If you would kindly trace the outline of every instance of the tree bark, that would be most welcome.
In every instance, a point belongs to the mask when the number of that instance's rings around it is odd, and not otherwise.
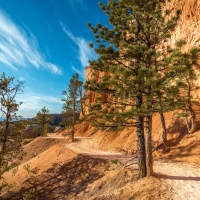
[[[167,146],[167,134],[165,120],[163,112],[159,112],[161,121],[162,129],[162,141],[165,147]]]
[[[74,128],[74,123],[72,126],[71,139],[73,143],[74,141],[74,131],[75,133]]]
[[[138,143],[138,177],[139,179],[145,177],[146,175],[146,170],[145,147],[144,130],[144,124],[143,126],[144,117],[142,116],[138,116],[136,120],[137,126],[136,124],[136,128]],[[136,107],[139,108],[141,107],[142,103],[142,95],[141,93],[137,95],[136,100]]]
[[[83,100],[83,96],[82,87],[82,83],[79,87],[79,91],[80,99],[81,110],[82,116],[85,116],[84,103],[85,100]]]
[[[143,122],[143,116],[142,118],[141,116],[137,118],[137,127],[136,127],[138,142],[138,177],[139,179],[145,177],[146,175],[146,161],[145,156],[146,158],[145,151],[145,141],[144,137]]]
[[[74,138],[75,130],[74,125],[75,127],[75,118],[76,104],[76,100],[74,97],[73,102],[73,111],[72,124],[72,135],[71,136],[72,142],[74,142]]]
[[[146,117],[146,138],[145,142],[146,154],[146,174],[148,177],[153,175],[153,164],[152,147],[152,142],[151,144],[152,136],[152,115]]]
[[[9,121],[11,116],[10,115],[10,109],[7,109],[6,119],[5,122],[5,126],[2,143],[0,151],[1,154],[0,159],[0,166],[1,166],[5,156],[4,154],[6,150],[6,146],[8,141],[9,131],[9,129],[10,121]]]
[[[191,99],[191,85],[190,81],[186,78],[186,79],[188,86],[188,99],[187,101],[188,107],[191,117],[190,116],[189,128],[188,132],[190,133],[194,133],[196,129],[196,115],[192,107],[191,101],[190,97]]]
[[[191,103],[188,107],[188,108],[190,112],[191,117],[190,120],[190,128],[188,132],[190,133],[194,133],[196,130],[196,115],[191,105]]]

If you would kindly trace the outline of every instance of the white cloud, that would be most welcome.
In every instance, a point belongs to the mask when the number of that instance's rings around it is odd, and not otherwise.
[[[18,113],[24,117],[34,117],[44,106],[50,110],[50,113],[59,113],[61,112],[61,108],[63,103],[60,99],[50,96],[37,95],[32,93],[28,93],[30,94],[23,94],[18,96],[17,99],[18,102],[23,102],[19,109],[19,111]]]
[[[77,45],[79,49],[78,58],[81,63],[82,67],[84,68],[89,65],[89,64],[88,60],[93,59],[97,58],[96,57],[96,55],[94,51],[89,47],[88,42],[84,39],[79,37],[75,37],[71,32],[71,31],[67,29],[65,25],[63,25],[60,21],[60,24],[63,30],[73,42]]]
[[[29,39],[25,31],[13,23],[5,13],[3,13],[1,9],[0,12],[0,62],[10,67],[15,70],[18,70],[18,67],[23,66],[21,67],[26,67],[31,65],[39,69],[40,68],[44,68],[49,70],[54,74],[62,74],[62,70],[57,66],[51,63],[46,62],[45,59],[39,51],[38,48],[37,41],[33,34],[30,34],[30,35]]]

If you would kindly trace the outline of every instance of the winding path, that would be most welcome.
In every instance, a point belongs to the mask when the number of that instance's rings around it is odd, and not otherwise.
[[[160,178],[161,182],[166,183],[170,186],[172,195],[170,200],[200,200],[200,166],[197,166],[185,163],[179,162],[163,161],[159,160],[154,162],[154,171],[156,177]],[[103,151],[92,146],[92,138],[84,138],[78,137],[79,142],[70,143],[66,144],[65,147],[77,153],[107,160],[118,159],[120,162],[137,167],[137,159],[135,155],[127,155],[117,152],[107,151]]]
[[[92,138],[83,138],[79,137],[81,138],[75,138],[79,140],[79,142],[69,143],[65,145],[66,148],[71,150],[75,152],[80,154],[87,155],[97,158],[105,159],[108,160],[112,160],[116,159],[123,163],[131,164],[135,164],[137,161],[135,156],[133,155],[126,155],[119,152],[109,151],[105,151],[97,149],[93,146],[92,145]]]

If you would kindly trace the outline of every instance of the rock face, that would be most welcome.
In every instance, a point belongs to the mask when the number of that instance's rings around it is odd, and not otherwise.
[[[172,45],[177,39],[183,39],[186,41],[185,50],[189,49],[193,46],[195,46],[199,47],[200,45],[200,1],[198,0],[172,0],[166,4],[165,8],[170,10],[173,12],[172,13],[179,9],[182,11],[180,18],[180,19],[176,28],[176,29],[172,35],[171,41]]]
[[[99,74],[101,72],[95,71],[93,70],[91,66],[87,66],[85,69],[85,82],[89,80],[98,80],[100,79]],[[85,103],[85,105],[89,105],[89,104],[94,102],[95,100],[95,93],[93,93],[90,91],[86,90],[85,92],[85,96],[87,96]],[[87,113],[88,113],[88,109],[86,106],[85,111]]]
[[[183,39],[186,43],[186,45],[184,45],[184,51],[187,51],[193,47],[200,47],[200,0],[170,0],[172,1],[166,3],[165,9],[168,9],[172,11],[172,13],[179,9],[182,11],[181,15],[175,30],[172,34],[171,41],[170,40],[172,46],[175,42],[175,41],[179,39]],[[194,65],[196,73],[198,77],[196,81],[195,80],[195,85],[199,87],[200,85],[200,76],[199,78],[200,72],[200,59],[195,67]],[[198,100],[200,97],[200,90],[193,92],[193,97]]]
[[[200,0],[170,0],[172,1],[166,3],[164,7],[164,9],[168,9],[173,13],[171,14],[175,13],[178,9],[182,11],[181,15],[175,30],[172,34],[172,36],[170,42],[172,46],[179,39],[183,39],[186,43],[185,47],[184,45],[184,50],[186,51],[192,47],[197,46],[195,47],[200,47]],[[85,80],[96,79],[94,80],[100,81],[103,76],[103,73],[92,70],[92,67],[88,66],[85,70]],[[95,100],[96,95],[93,93],[87,91],[85,92],[89,97],[89,99],[85,101],[86,106],[85,111],[86,109],[86,113],[88,113],[88,105],[96,101]],[[198,63],[198,64],[195,68],[198,77],[200,74],[200,59]],[[194,95],[195,99],[200,97],[200,91],[196,91]],[[200,86],[200,76],[196,82],[196,86]]]
[[[85,81],[92,80],[100,81],[104,75],[104,73],[96,70],[93,70],[91,66],[87,66],[85,69]],[[91,105],[89,104],[94,103],[97,96],[96,94],[90,91],[86,90],[85,92],[85,96],[87,97],[85,101],[85,105],[84,110],[85,110],[85,114],[88,114],[89,110],[88,105]],[[106,95],[102,94],[102,100],[106,101],[107,98]]]

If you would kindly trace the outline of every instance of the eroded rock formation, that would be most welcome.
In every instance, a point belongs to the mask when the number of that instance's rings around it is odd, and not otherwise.
[[[93,70],[91,66],[87,66],[85,69],[85,81],[92,80],[100,81],[104,75],[104,73],[96,70]],[[88,114],[89,110],[87,109],[89,109],[88,105],[91,105],[89,104],[94,103],[97,96],[97,94],[93,92],[86,90],[85,93],[86,100],[85,101],[85,113]],[[101,97],[103,101],[106,101],[107,97],[106,95],[102,94],[102,97]]]
[[[172,13],[179,9],[182,11],[178,24],[173,34],[172,35],[171,41],[172,45],[177,39],[184,39],[186,42],[185,48],[186,50],[192,47],[193,46],[200,46],[200,1],[198,0],[171,0],[171,1],[167,3],[165,8],[168,9],[172,11]]]
[[[186,51],[192,47],[197,46],[195,47],[200,47],[200,0],[171,0],[169,3],[168,0],[164,8],[172,11],[172,14],[178,10],[178,9],[182,11],[181,15],[175,30],[172,34],[172,36],[170,40],[171,45],[173,46],[173,45],[178,39],[182,39],[185,40],[186,44],[184,47],[185,52]],[[94,80],[100,81],[103,76],[103,73],[92,70],[92,67],[88,66],[85,70],[85,80],[96,79]],[[86,113],[88,113],[88,109],[87,105],[91,104],[91,103],[95,102],[96,95],[95,94],[88,91],[86,91],[86,95],[90,98],[88,98],[85,103],[86,105]],[[195,68],[197,76],[200,76],[200,60],[199,60],[198,64]],[[200,91],[196,91],[193,95],[197,100],[200,98]],[[198,78],[195,85],[200,86],[200,77],[198,77]]]

